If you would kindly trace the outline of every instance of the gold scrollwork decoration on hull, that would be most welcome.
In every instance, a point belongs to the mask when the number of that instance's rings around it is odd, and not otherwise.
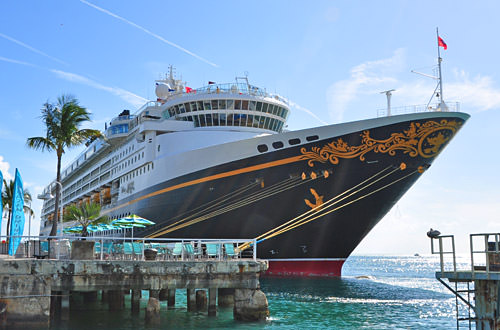
[[[305,147],[301,148],[302,159],[307,160],[310,167],[314,167],[314,162],[338,164],[340,158],[347,159],[358,158],[362,161],[365,161],[365,155],[370,152],[380,153],[395,156],[398,150],[412,157],[420,156],[424,158],[430,158],[436,156],[462,125],[461,121],[443,119],[440,122],[431,120],[423,123],[416,122],[412,122],[407,130],[396,133],[392,133],[390,137],[383,140],[371,139],[369,130],[363,131],[361,135],[362,139],[360,145],[352,146],[340,138],[329,143],[322,147],[312,147],[309,152]]]

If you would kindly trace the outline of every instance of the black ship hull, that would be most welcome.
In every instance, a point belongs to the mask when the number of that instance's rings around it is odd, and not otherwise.
[[[424,172],[464,123],[468,115],[461,113],[445,113],[438,115],[421,114],[409,120],[403,115],[398,122],[326,138],[269,152],[198,171],[159,183],[124,200],[108,212],[110,216],[126,213],[134,213],[156,222],[155,226],[146,228],[135,234],[152,237],[212,238],[260,238],[257,247],[258,258],[270,260],[269,274],[279,276],[340,276],[343,262],[362,240]]]

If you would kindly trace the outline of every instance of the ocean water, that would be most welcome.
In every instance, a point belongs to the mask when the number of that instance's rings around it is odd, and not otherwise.
[[[342,279],[289,279],[265,278],[261,280],[261,288],[269,300],[270,319],[264,322],[242,323],[233,320],[232,308],[219,309],[216,317],[208,317],[205,312],[187,312],[185,290],[177,290],[176,299],[176,308],[167,310],[166,302],[162,302],[160,325],[150,325],[145,322],[145,308],[147,304],[147,292],[143,291],[140,313],[132,316],[128,300],[124,311],[109,312],[106,304],[99,302],[71,310],[69,320],[52,325],[51,329],[154,329],[158,328],[181,329],[197,328],[208,329],[410,329],[456,329],[455,296],[435,279],[435,273],[439,268],[439,259],[433,256],[351,256],[344,265]],[[458,257],[457,262],[459,269],[467,269],[469,259]]]

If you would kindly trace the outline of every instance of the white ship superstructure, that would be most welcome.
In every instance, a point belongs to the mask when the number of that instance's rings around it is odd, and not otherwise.
[[[61,171],[62,194],[63,206],[74,203],[84,203],[92,200],[102,205],[102,210],[115,219],[127,214],[113,211],[113,207],[121,200],[136,192],[144,190],[157,183],[207,167],[250,156],[259,152],[252,143],[240,144],[236,147],[228,143],[282,132],[289,113],[287,101],[277,95],[273,95],[260,88],[250,85],[247,78],[237,78],[234,83],[218,84],[210,82],[206,87],[194,89],[185,86],[183,82],[174,78],[172,67],[165,79],[156,81],[157,100],[149,102],[134,114],[130,114],[130,110],[124,110],[106,126],[104,134],[107,139],[91,141],[87,148],[71,164]],[[53,218],[55,199],[45,201],[42,211],[41,235],[49,234]],[[51,193],[55,196],[55,185],[51,182],[42,193]],[[220,150],[206,149],[211,146],[215,146]],[[213,157],[215,151],[218,157]]]

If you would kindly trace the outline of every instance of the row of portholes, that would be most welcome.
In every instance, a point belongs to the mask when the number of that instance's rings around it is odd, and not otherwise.
[[[275,149],[279,149],[284,147],[284,143],[281,141],[276,141],[272,143],[272,147]],[[261,144],[257,146],[257,150],[262,153],[268,151],[269,149],[267,145],[265,144]],[[296,145],[301,143],[301,140],[298,138],[293,138],[288,140],[289,145]],[[314,141],[319,139],[319,135],[313,135],[311,136],[307,136],[306,139],[309,142]]]
[[[144,152],[140,153],[137,154],[137,155],[130,159],[125,161],[121,164],[120,164],[114,169],[113,169],[111,174],[113,175],[131,165],[138,161],[142,158],[144,158]]]
[[[120,182],[123,183],[128,181],[136,177],[137,176],[144,174],[149,171],[154,169],[154,167],[153,163],[142,166],[141,168],[140,168],[134,171],[133,171],[126,175],[120,178]]]

